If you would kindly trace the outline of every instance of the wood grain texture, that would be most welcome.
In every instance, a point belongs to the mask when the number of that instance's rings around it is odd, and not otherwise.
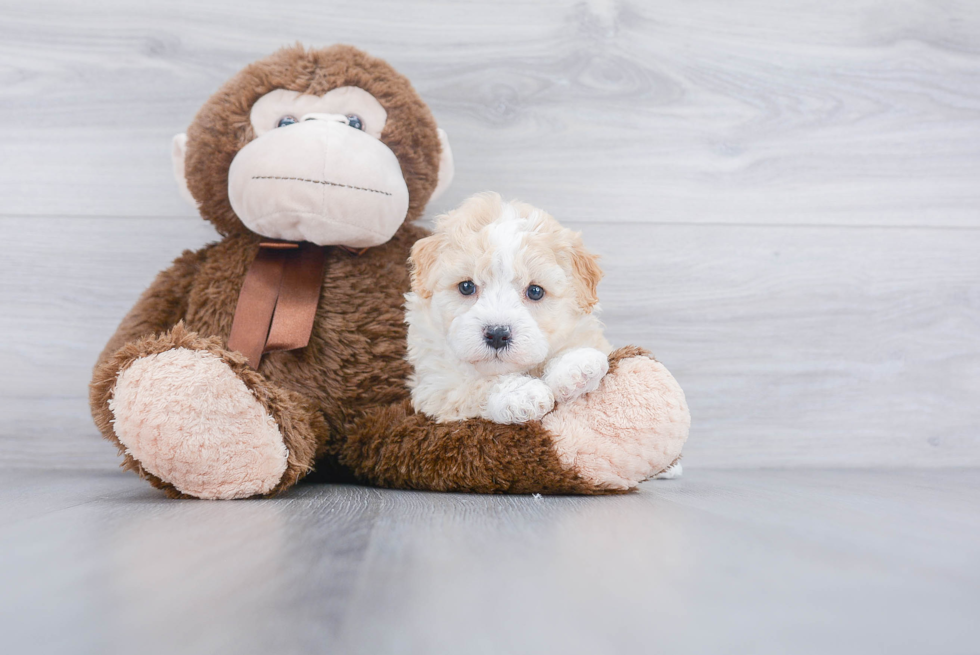
[[[179,202],[170,179],[169,138],[184,129],[206,97],[243,65],[297,39],[314,46],[349,41],[387,59],[411,78],[453,140],[459,173],[455,187],[434,210],[446,208],[472,192],[489,189],[528,199],[575,220],[795,224],[980,226],[980,5],[969,0],[943,2],[858,0],[829,7],[824,2],[765,0],[735,7],[720,0],[687,3],[548,0],[537,2],[409,2],[395,0],[268,2],[246,1],[142,3],[131,0],[103,0],[96,4],[43,0],[29,3],[6,2],[0,10],[0,214],[15,215],[159,216],[192,214]]]
[[[692,466],[980,466],[980,408],[975,401],[980,391],[980,289],[980,230],[954,229],[605,224],[573,224],[603,259],[607,275],[600,289],[608,335],[615,344],[635,343],[649,348],[671,369],[687,393],[694,421],[686,456]],[[86,387],[94,360],[117,323],[155,274],[185,247],[197,247],[216,235],[199,219],[27,218],[0,220],[2,233],[19,235],[19,241],[0,244],[0,255],[13,276],[0,321],[6,340],[0,347],[2,425],[0,451],[10,465],[67,467],[112,465],[113,449],[99,440],[87,412]]]
[[[207,96],[246,63],[296,39],[314,45],[348,41],[387,59],[411,78],[453,141],[458,171],[455,186],[430,208],[430,217],[475,191],[492,189],[536,203],[585,233],[588,244],[604,254],[608,277],[601,290],[610,337],[651,347],[682,381],[695,416],[687,461],[699,466],[980,466],[980,375],[980,5],[969,1],[827,2],[762,0],[736,8],[720,0],[684,3],[591,1],[483,2],[364,0],[357,2],[168,2],[42,0],[0,4],[0,304],[0,461],[16,466],[113,467],[113,450],[98,440],[84,404],[90,365],[116,324],[154,274],[183,249],[197,247],[215,235],[178,197],[169,169],[170,136],[184,129]]]
[[[254,502],[169,501],[128,473],[0,471],[0,626],[5,652],[56,653],[145,653],[397,653],[434,655],[444,653],[872,653],[974,654],[980,630],[975,618],[980,609],[980,471],[692,471],[683,480],[646,482],[639,493],[618,497],[503,497],[389,491],[347,486],[301,485],[279,500]]]

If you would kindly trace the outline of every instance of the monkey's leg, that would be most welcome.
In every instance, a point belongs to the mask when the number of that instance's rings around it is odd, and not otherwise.
[[[610,355],[610,368],[597,390],[558,407],[541,421],[515,425],[502,425],[479,419],[440,424],[412,410],[409,402],[368,411],[346,426],[346,440],[336,446],[338,459],[364,481],[387,487],[486,493],[604,493],[630,490],[643,480],[669,467],[679,456],[688,431],[690,419],[683,392],[664,367],[637,348],[623,348]]]
[[[272,493],[288,488],[311,469],[319,437],[327,432],[322,416],[303,396],[281,389],[247,366],[243,356],[223,348],[218,338],[203,338],[179,324],[167,333],[130,342],[99,365],[91,387],[91,400],[97,424],[107,438],[115,442],[125,457],[124,467],[134,470],[170,495],[217,499],[239,498]]]

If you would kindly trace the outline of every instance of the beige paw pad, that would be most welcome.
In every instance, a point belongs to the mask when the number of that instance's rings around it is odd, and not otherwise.
[[[129,454],[141,463],[144,469],[189,495],[210,499],[242,498],[268,492],[278,483],[286,469],[288,453],[277,424],[239,377],[217,356],[209,352],[178,348],[138,359],[119,374],[109,406],[114,416],[114,430]]]
[[[690,416],[684,394],[677,382],[662,364],[646,357],[633,357],[620,362],[614,371],[604,377],[596,391],[565,404],[559,404],[553,412],[544,417],[543,424],[555,437],[554,446],[563,464],[575,469],[582,477],[603,488],[619,490],[633,488],[640,482],[670,466],[680,454],[689,432]]]

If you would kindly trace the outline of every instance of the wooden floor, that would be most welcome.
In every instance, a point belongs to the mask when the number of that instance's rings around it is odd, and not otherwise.
[[[980,633],[980,470],[951,469],[942,471],[690,471],[682,480],[646,482],[639,493],[614,498],[496,497],[391,491],[349,486],[302,485],[278,500],[225,503],[168,500],[128,473],[0,471],[0,637],[3,653],[583,653],[855,653],[976,654]]]

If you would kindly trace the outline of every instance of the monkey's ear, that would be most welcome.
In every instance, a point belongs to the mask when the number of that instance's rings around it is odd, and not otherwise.
[[[198,205],[189,190],[185,174],[185,161],[186,153],[187,135],[183,133],[174,136],[172,143],[172,154],[173,172],[178,185],[178,190],[181,197],[197,210]]]
[[[430,198],[430,201],[434,200],[443,194],[443,193],[450,185],[454,176],[454,161],[447,134],[443,129],[439,128],[438,132],[441,148],[437,185]]]

